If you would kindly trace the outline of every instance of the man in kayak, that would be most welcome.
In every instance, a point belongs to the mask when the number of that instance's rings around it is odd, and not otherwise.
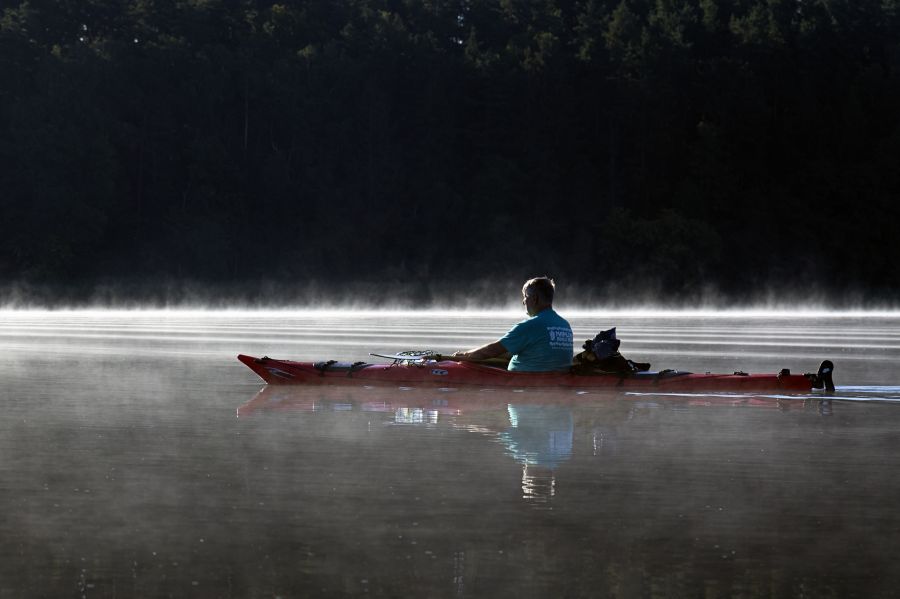
[[[555,312],[552,307],[555,285],[552,279],[544,276],[528,280],[522,288],[523,300],[529,318],[516,324],[499,340],[468,351],[455,353],[453,357],[465,360],[482,360],[501,356],[507,353],[513,354],[508,366],[509,371],[535,372],[566,371],[572,366],[573,350],[573,334],[569,323]]]

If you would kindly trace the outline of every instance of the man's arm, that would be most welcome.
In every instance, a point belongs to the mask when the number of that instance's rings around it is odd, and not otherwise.
[[[453,358],[458,358],[464,360],[482,360],[497,357],[507,353],[507,350],[499,340],[474,349],[462,352],[457,352],[453,354]]]

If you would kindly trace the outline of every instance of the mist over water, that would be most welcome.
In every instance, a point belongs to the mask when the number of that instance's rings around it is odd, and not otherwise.
[[[520,307],[503,310],[457,311],[369,310],[8,310],[0,311],[0,339],[7,350],[39,353],[43,356],[73,354],[98,354],[128,360],[145,355],[213,358],[226,364],[237,352],[303,360],[337,359],[371,361],[370,352],[389,353],[410,349],[430,349],[446,354],[497,339],[510,325],[526,317]],[[674,311],[646,310],[564,311],[574,330],[576,350],[598,331],[616,325],[625,357],[652,363],[655,369],[671,368],[696,372],[776,372],[786,367],[796,372],[814,372],[823,358],[836,361],[839,383],[859,385],[889,385],[895,375],[889,366],[900,359],[900,312],[765,311]]]
[[[524,315],[519,312],[111,311],[0,311],[0,394],[5,416],[0,423],[0,466],[3,554],[0,564],[0,596],[325,596],[366,594],[386,596],[890,596],[900,581],[893,560],[900,536],[898,467],[900,319],[892,314],[569,312],[577,346],[602,328],[617,326],[623,355],[661,367],[693,371],[812,372],[825,357],[836,364],[834,395],[679,394],[394,388],[264,388],[255,375],[233,358],[240,353],[306,360],[375,360],[368,353],[427,348],[447,353],[493,340]]]
[[[39,310],[191,310],[312,311],[323,310],[478,311],[519,310],[521,282],[543,273],[520,269],[515,277],[506,271],[492,277],[458,280],[433,281],[429,279],[330,281],[302,278],[298,280],[246,280],[216,283],[181,279],[144,277],[127,282],[122,279],[83,285],[54,285],[20,282],[0,282],[0,309]],[[573,310],[589,312],[648,312],[665,313],[701,310],[710,313],[733,312],[754,312],[900,314],[900,299],[895,295],[875,293],[849,285],[840,290],[820,288],[807,283],[793,287],[783,282],[760,282],[737,293],[725,291],[713,283],[694,286],[674,292],[650,277],[629,283],[613,279],[590,284],[558,278],[557,304],[567,313]]]

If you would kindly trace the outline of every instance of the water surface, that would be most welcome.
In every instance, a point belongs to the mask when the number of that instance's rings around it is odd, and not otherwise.
[[[310,359],[370,359],[367,353],[427,348],[444,352],[471,347],[496,338],[520,315],[427,313],[0,312],[0,398],[5,413],[0,425],[0,539],[0,597],[84,596],[89,597],[292,597],[357,595],[450,597],[894,596],[900,577],[894,562],[900,536],[898,467],[900,319],[889,316],[577,314],[570,318],[578,340],[617,325],[625,355],[658,367],[697,371],[814,371],[823,357],[835,360],[837,392],[794,395],[676,394],[348,387],[269,389],[233,357],[239,353]]]

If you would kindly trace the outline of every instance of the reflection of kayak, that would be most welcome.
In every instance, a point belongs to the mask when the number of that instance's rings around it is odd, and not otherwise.
[[[602,406],[606,417],[616,413],[623,422],[635,411],[658,409],[662,407],[678,409],[738,408],[754,408],[786,410],[805,409],[807,402],[788,400],[788,396],[718,391],[708,392],[689,392],[640,390],[624,393],[612,388],[599,388],[588,390],[560,389],[480,389],[476,387],[451,388],[427,386],[413,387],[356,383],[352,386],[322,385],[266,385],[245,403],[237,408],[237,415],[242,418],[261,413],[327,413],[362,412],[396,414],[416,411],[424,415],[423,422],[439,417],[474,416],[481,425],[497,420],[498,414],[506,419],[508,406],[568,409],[577,406],[587,406],[592,409]]]
[[[346,385],[360,384],[425,385],[444,387],[467,385],[491,388],[507,388],[556,387],[582,389],[602,388],[653,389],[676,391],[720,390],[739,391],[808,391],[814,388],[831,387],[831,362],[825,361],[817,374],[791,374],[786,369],[777,374],[697,374],[677,371],[643,372],[628,375],[608,374],[580,375],[554,372],[534,373],[511,372],[501,368],[468,362],[426,359],[410,360],[397,360],[391,364],[342,363],[333,361],[323,362],[299,362],[239,355],[238,359],[269,384]]]
[[[507,404],[570,407],[578,403],[585,403],[587,399],[608,399],[620,395],[613,391],[600,389],[589,392],[576,393],[573,389],[538,389],[530,390],[498,389],[492,390],[472,388],[457,389],[428,386],[419,388],[401,387],[394,385],[372,385],[358,383],[352,386],[322,385],[266,385],[249,401],[237,409],[238,416],[247,416],[259,412],[376,412],[393,413],[398,410],[411,409],[424,410],[447,416],[501,411],[505,415]]]

